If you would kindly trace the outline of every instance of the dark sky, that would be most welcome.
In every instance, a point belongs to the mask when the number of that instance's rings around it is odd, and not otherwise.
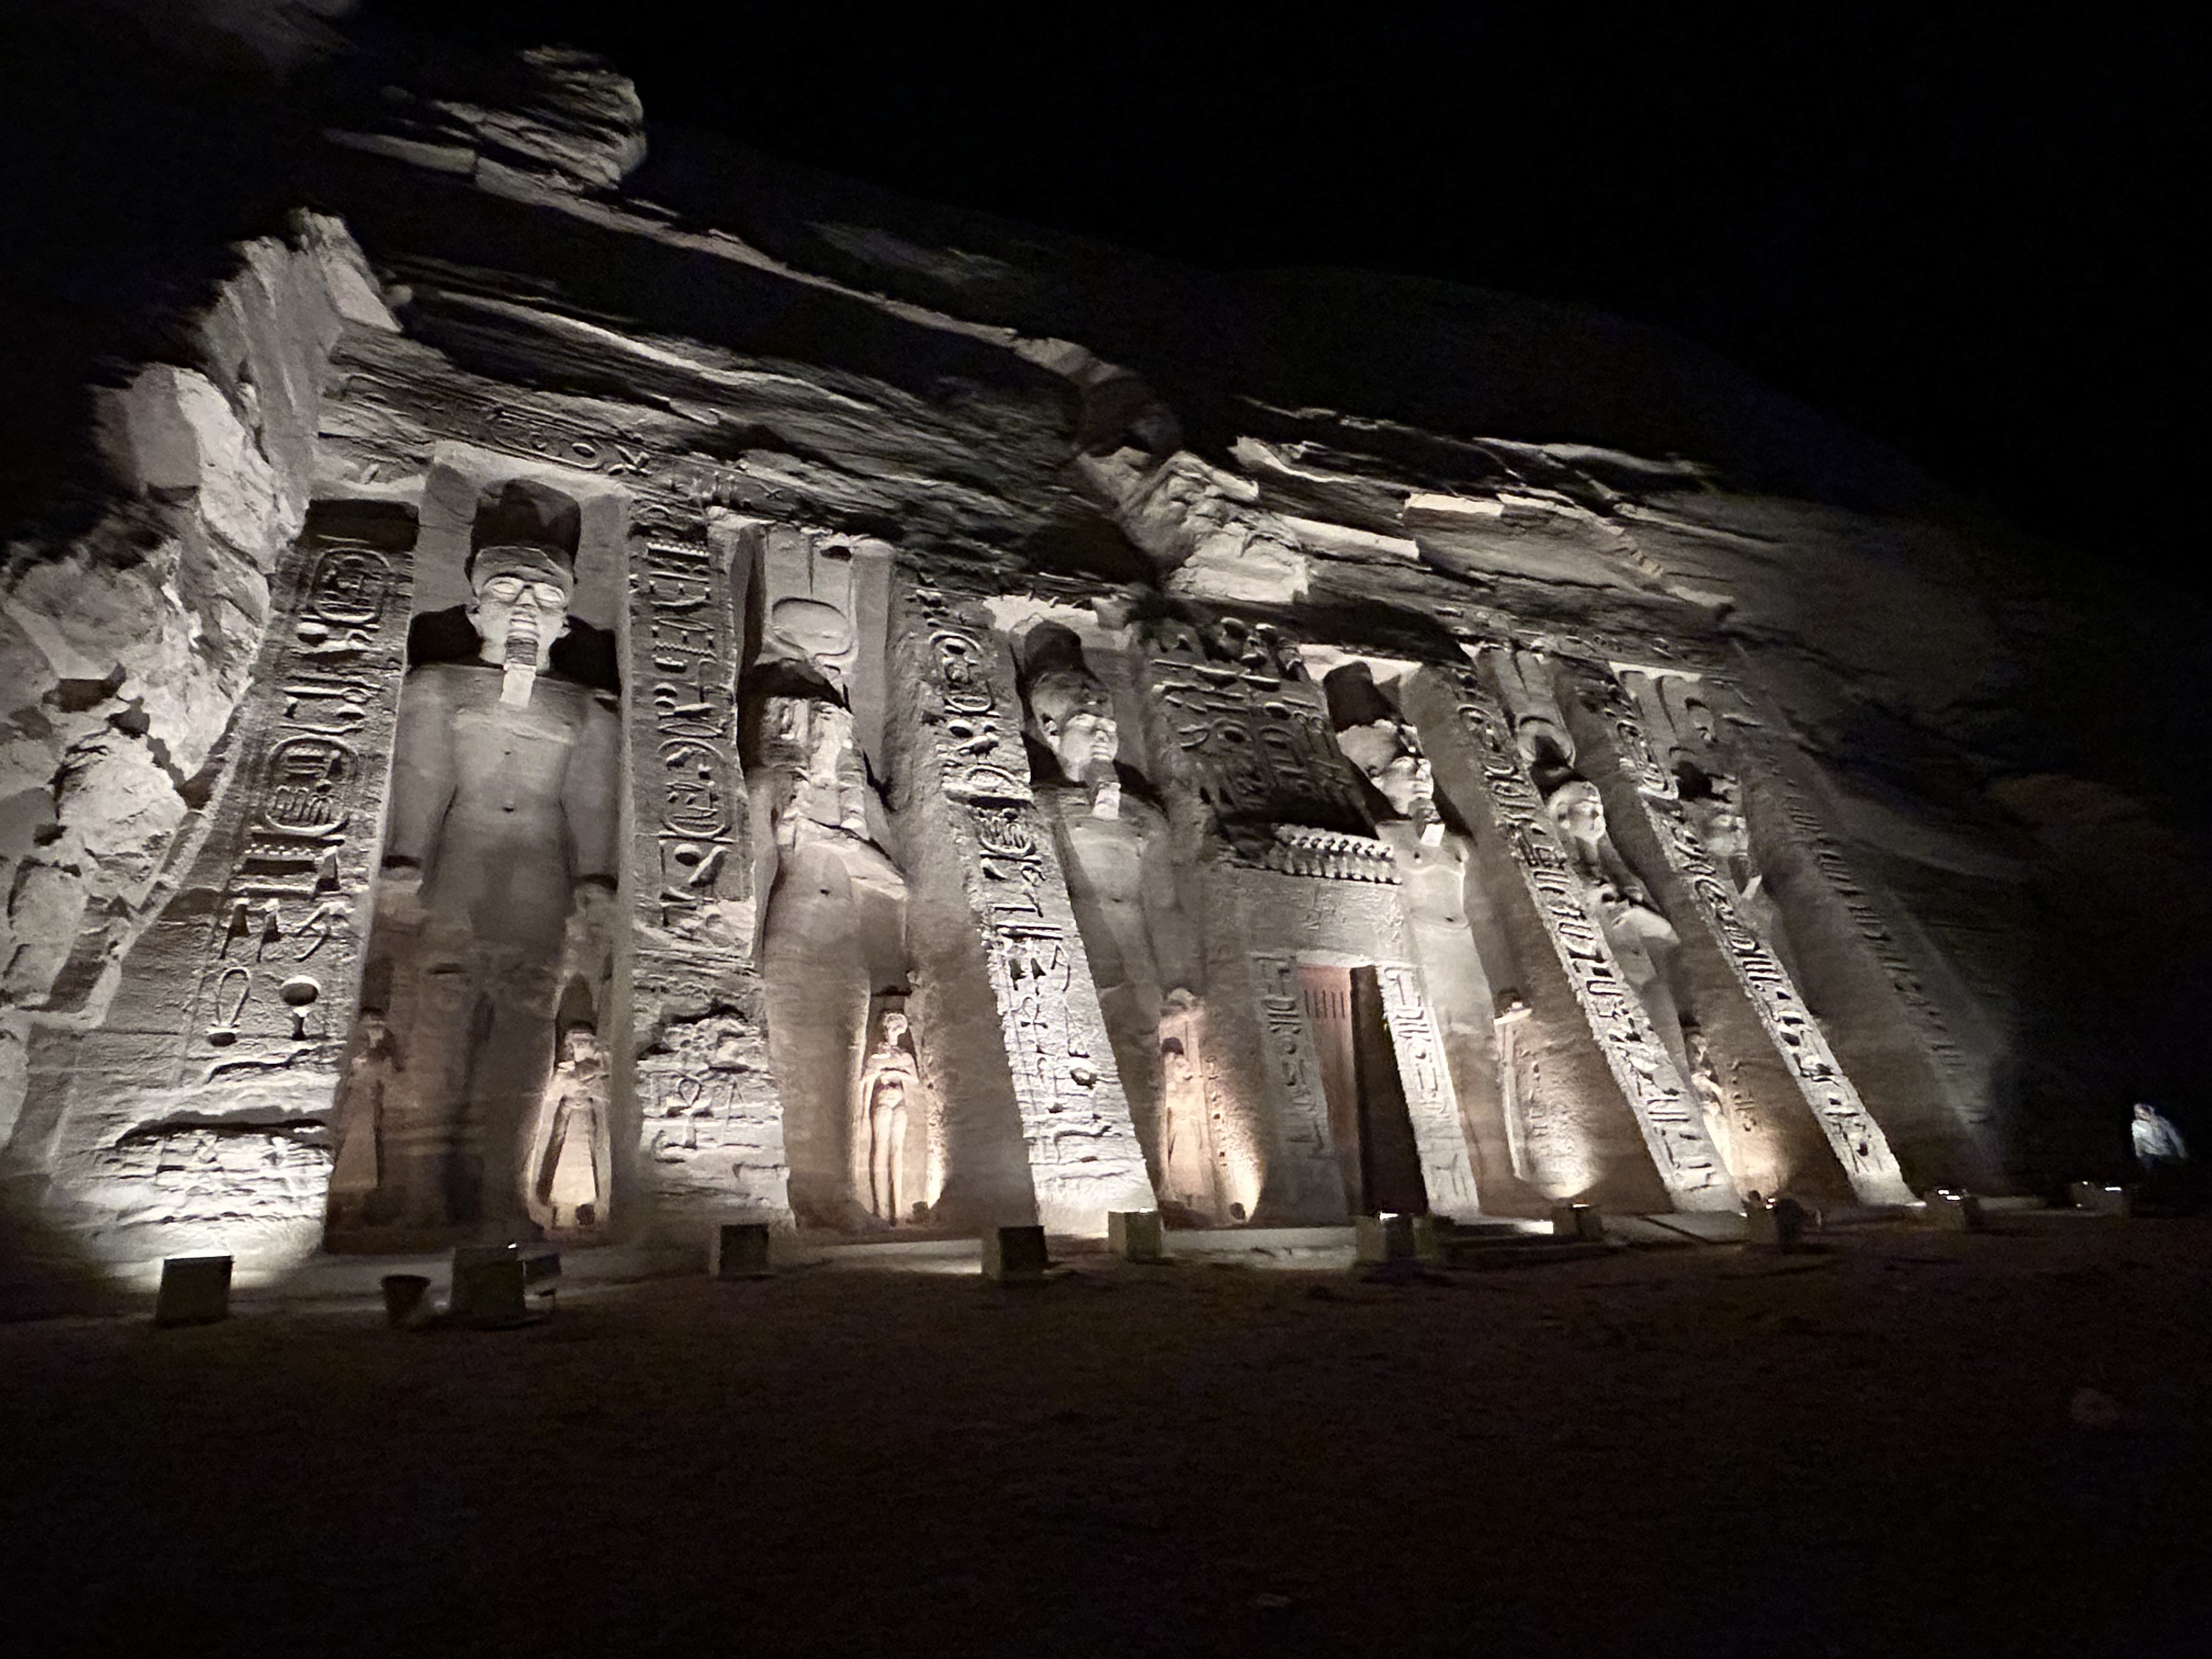
[[[2198,268],[2185,253],[2203,193],[2205,60],[2182,4],[2098,7],[1822,4],[1746,8],[1404,3],[1340,7],[757,4],[372,0],[372,10],[452,35],[564,41],[606,52],[637,80],[651,119],[715,129],[785,159],[1218,268],[1326,264],[1407,271],[1596,306],[1686,333],[2082,550],[2154,564],[2193,556],[2205,354]]]

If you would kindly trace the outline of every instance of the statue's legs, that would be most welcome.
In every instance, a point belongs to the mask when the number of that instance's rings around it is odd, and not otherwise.
[[[1158,987],[1127,983],[1099,988],[1099,1002],[1114,1057],[1154,1190],[1159,1191],[1164,1172],[1162,1108],[1163,1065],[1160,1047],[1161,1017],[1164,998]]]
[[[555,1059],[555,975],[545,964],[507,946],[478,951],[480,994],[471,1027],[467,1086],[450,1184],[457,1200],[454,1219],[480,1224],[487,1234],[506,1238],[528,1229],[526,1195],[531,1173],[526,1167],[535,1114],[550,1078]]]
[[[406,1230],[441,1228],[466,1218],[456,1209],[454,1158],[460,1107],[468,1089],[470,1052],[478,999],[476,980],[464,951],[428,949],[401,1003],[392,1010],[408,1079],[387,1112],[389,1125],[378,1218]]]
[[[904,1115],[902,1108],[875,1104],[870,1110],[870,1204],[873,1213],[890,1223],[899,1220],[898,1173]]]
[[[770,1063],[783,1103],[792,1208],[802,1225],[836,1227],[850,1224],[865,1206],[855,1203],[855,1188],[866,1178],[855,1140],[869,1131],[866,1108],[854,1109],[857,1069],[864,1046],[871,986],[858,929],[858,907],[842,862],[831,852],[804,847],[787,857],[770,898],[763,952]]]

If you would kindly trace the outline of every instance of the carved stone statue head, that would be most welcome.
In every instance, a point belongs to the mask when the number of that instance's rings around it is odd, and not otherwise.
[[[604,1060],[604,1051],[596,1033],[589,1027],[577,1027],[567,1032],[562,1040],[563,1060],[580,1069],[594,1069]]]
[[[567,627],[568,603],[574,588],[574,565],[580,532],[580,514],[574,501],[550,487],[519,478],[481,495],[472,526],[466,573],[473,596],[467,612],[482,641],[480,655],[489,662],[543,672],[555,641]]]
[[[1337,734],[1340,747],[1401,817],[1425,823],[1435,814],[1431,764],[1417,749],[1408,732],[1397,721],[1386,719],[1341,729]]]
[[[1691,788],[1686,775],[1681,797],[1686,816],[1705,849],[1716,859],[1727,860],[1747,856],[1750,851],[1747,827],[1733,786],[1724,779],[1704,779],[1703,787]]]
[[[1110,692],[1086,667],[1079,642],[1071,630],[1048,623],[1033,631],[1026,642],[1028,708],[1036,735],[1054,755],[1065,778],[1079,782],[1110,778],[1119,750],[1119,733]]]
[[[1555,825],[1577,842],[1594,842],[1606,833],[1606,821],[1602,801],[1596,786],[1583,779],[1571,779],[1557,787],[1546,804]]]
[[[884,1046],[896,1048],[904,1041],[909,1028],[909,1021],[907,1016],[899,1012],[890,1012],[884,1014],[882,1020],[882,1039]]]
[[[1432,769],[1416,738],[1373,679],[1370,668],[1361,661],[1333,670],[1322,681],[1340,750],[1367,778],[1398,817],[1425,825],[1436,817]]]
[[[379,1010],[363,1009],[357,1017],[355,1028],[358,1039],[357,1054],[364,1058],[388,1049],[391,1042],[391,1032],[386,1016]]]
[[[1058,760],[1064,775],[1073,781],[1085,780],[1110,767],[1119,753],[1118,724],[1113,712],[1111,697],[1103,684],[1083,672],[1060,670],[1048,673],[1032,684],[1030,708],[1040,736]]]

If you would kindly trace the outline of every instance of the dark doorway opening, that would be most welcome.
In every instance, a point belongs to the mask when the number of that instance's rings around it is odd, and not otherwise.
[[[1343,1175],[1347,1204],[1356,1214],[1425,1213],[1428,1209],[1418,1152],[1376,972],[1371,965],[1352,969],[1301,963],[1298,969],[1310,1023],[1316,1041],[1333,1141]]]

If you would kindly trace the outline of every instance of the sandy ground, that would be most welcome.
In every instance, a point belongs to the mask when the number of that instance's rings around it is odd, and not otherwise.
[[[2014,1218],[1992,1237],[1872,1230],[1799,1256],[1700,1246],[1390,1286],[1333,1273],[1087,1261],[1042,1289],[1008,1290],[965,1277],[804,1270],[755,1284],[676,1279],[564,1297],[548,1322],[512,1333],[390,1331],[374,1308],[247,1309],[223,1326],[159,1331],[143,1319],[53,1319],[0,1328],[9,1644],[15,1653],[910,1655],[2167,1653],[2210,1649],[2212,1221],[2118,1222],[2057,1215]]]

